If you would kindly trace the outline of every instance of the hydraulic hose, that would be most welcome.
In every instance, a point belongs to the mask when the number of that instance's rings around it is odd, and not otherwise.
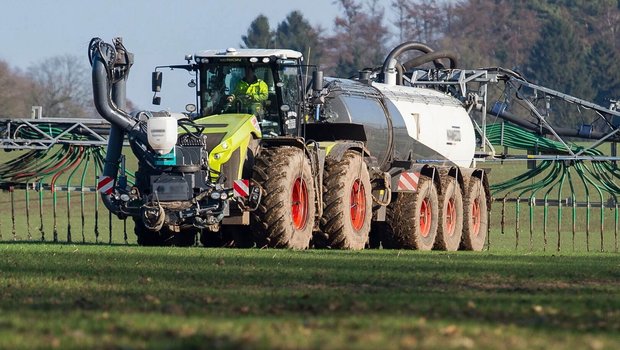
[[[498,117],[521,127],[539,134],[552,134],[551,130],[544,126],[522,118],[506,111],[495,111],[491,109],[487,109],[487,113]],[[587,136],[579,133],[579,130],[568,128],[562,128],[554,127],[554,131],[560,136],[571,137],[577,137],[587,139],[601,139],[607,135],[604,133],[593,131]],[[610,140],[618,140],[619,136],[612,136]]]

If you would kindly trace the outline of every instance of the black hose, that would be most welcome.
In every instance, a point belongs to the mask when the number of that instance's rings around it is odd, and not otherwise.
[[[406,71],[432,61],[437,65],[436,61],[439,59],[449,59],[450,63],[449,69],[454,69],[458,66],[458,62],[456,56],[452,51],[443,50],[424,54],[420,56],[414,58],[410,60],[403,64]]]
[[[392,50],[385,59],[381,69],[381,73],[383,76],[383,82],[385,82],[385,74],[388,72],[391,60],[397,58],[405,52],[414,50],[424,53],[421,57],[430,58],[426,55],[436,52],[432,48],[425,44],[419,42],[409,41],[399,45]],[[456,56],[452,53],[447,51],[439,51],[440,54],[428,61],[424,61],[424,63],[432,61],[437,69],[441,69],[445,68],[440,59],[442,58],[446,58],[450,59],[452,69],[456,68],[457,64]],[[397,76],[397,85],[399,80]],[[399,65],[397,64],[397,70]],[[411,59],[408,63],[412,61]]]
[[[541,135],[548,135],[553,134],[550,129],[543,125],[540,125],[534,122],[527,120],[508,112],[504,111],[498,112],[488,109],[487,113],[498,117],[511,123]],[[601,139],[607,135],[604,133],[593,131],[587,136],[580,134],[579,130],[568,128],[562,128],[554,127],[553,130],[557,135],[567,137],[575,137],[585,139]],[[619,139],[619,136],[614,136],[609,139],[614,140]]]

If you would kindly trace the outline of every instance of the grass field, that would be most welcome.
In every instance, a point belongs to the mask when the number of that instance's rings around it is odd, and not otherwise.
[[[610,349],[620,347],[620,261],[616,254],[574,254],[454,253],[375,250],[362,252],[211,249],[193,248],[143,248],[132,246],[29,244],[3,243],[0,250],[0,348],[215,348],[338,349],[342,348],[383,349],[417,348],[512,349]]]
[[[117,245],[40,244],[38,194],[30,193],[30,225],[26,224],[24,191],[18,191],[12,200],[8,192],[0,192],[0,281],[0,348],[102,348],[327,349],[355,348],[368,349],[444,348],[465,349],[620,349],[620,258],[613,230],[613,212],[604,210],[604,253],[600,253],[599,209],[593,209],[588,242],[591,252],[586,252],[585,209],[579,209],[574,253],[567,212],[558,238],[556,208],[550,210],[547,235],[543,233],[541,208],[536,208],[531,246],[527,203],[522,204],[518,241],[514,203],[507,206],[505,235],[500,230],[501,206],[495,203],[491,215],[490,250],[478,253],[457,253],[378,250],[357,252],[314,250],[309,251],[212,249],[146,248],[136,247],[130,219],[127,226],[129,245],[124,245],[122,222],[114,218],[110,237],[107,210],[100,204],[98,221],[99,243],[111,241]],[[60,241],[66,241],[69,211],[73,241],[82,241],[79,194],[73,193],[68,207],[66,193],[58,193],[56,230]],[[479,163],[479,167],[491,167],[490,179],[494,183],[524,171],[524,163]],[[42,224],[47,242],[53,238],[54,225],[51,193],[44,193]],[[94,195],[87,194],[85,210],[85,242],[95,242]],[[15,237],[10,210],[15,211]],[[560,237],[561,252],[555,252]]]

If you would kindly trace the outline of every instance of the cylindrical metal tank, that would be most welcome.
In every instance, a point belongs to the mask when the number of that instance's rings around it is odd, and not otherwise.
[[[471,167],[475,149],[475,134],[472,121],[460,101],[435,90],[377,83],[370,85],[358,81],[339,79],[327,79],[328,94],[325,101],[325,116],[330,123],[351,123],[363,125],[367,136],[367,147],[382,168],[389,168],[392,160],[411,160],[419,162],[428,162],[441,165],[457,165],[463,167]]]

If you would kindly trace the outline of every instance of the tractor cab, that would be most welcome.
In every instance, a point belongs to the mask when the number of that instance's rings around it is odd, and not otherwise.
[[[292,50],[266,49],[228,49],[224,51],[214,50],[201,51],[194,55],[198,76],[197,92],[199,109],[197,114],[201,118],[211,116],[231,114],[250,114],[256,116],[264,137],[273,137],[296,134],[303,111],[304,86],[301,72],[302,54]]]

